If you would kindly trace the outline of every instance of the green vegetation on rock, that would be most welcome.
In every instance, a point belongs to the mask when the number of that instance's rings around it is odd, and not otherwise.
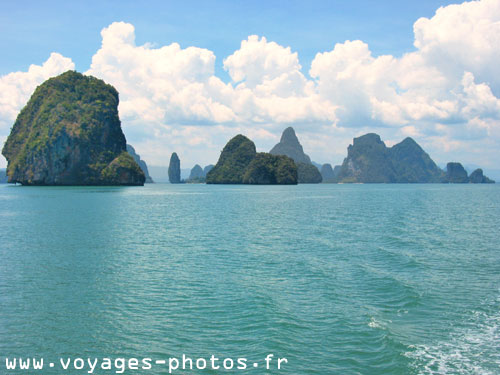
[[[406,139],[390,148],[390,152],[393,166],[396,174],[396,182],[404,183],[441,182],[443,178],[443,172],[423,149],[412,138],[408,137]]]
[[[443,171],[436,165],[425,151],[410,137],[388,149],[378,134],[370,133],[353,139],[353,144],[348,147],[348,154],[344,161],[336,178],[337,182],[352,183],[419,183],[442,182],[444,175]]]
[[[242,135],[237,135],[228,142],[222,151],[221,155],[217,163],[210,171],[207,175],[206,180],[207,184],[239,184],[243,183],[243,176],[247,167],[254,158],[256,154],[255,144],[248,138]]]
[[[303,148],[298,139],[293,128],[288,126],[283,132],[279,143],[274,146],[270,151],[270,154],[277,155],[284,155],[292,158],[297,166],[298,172],[298,183],[320,183],[323,179],[319,170],[311,161],[310,157],[304,153]]]
[[[297,169],[292,159],[283,155],[274,155],[267,153],[257,153],[254,159],[250,163],[246,169],[243,179],[243,184],[297,184]]]
[[[2,151],[8,162],[7,172],[9,181],[29,185],[143,185],[145,178],[144,174],[133,160],[122,155],[126,150],[126,143],[118,115],[118,92],[111,86],[99,79],[72,71],[69,71],[46,81],[36,89],[27,104],[20,112]],[[119,176],[110,176],[113,171],[119,172]]]
[[[256,153],[255,144],[249,139],[242,135],[237,135],[226,144],[217,163],[208,173],[206,177],[207,184],[297,184],[297,169],[292,159],[285,156],[278,156],[265,153]]]
[[[137,181],[133,184],[143,184],[145,179],[142,179],[142,183],[135,180],[140,176],[145,176],[142,170],[132,157],[127,151],[124,151],[103,169],[101,173],[102,181],[107,185],[124,185],[123,181]]]
[[[298,183],[322,183],[322,176],[317,167],[311,164],[303,163],[296,163],[297,167],[298,175]]]

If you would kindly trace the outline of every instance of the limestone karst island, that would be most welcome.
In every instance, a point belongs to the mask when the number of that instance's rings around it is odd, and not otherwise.
[[[118,93],[115,88],[101,80],[72,71],[68,71],[54,78],[49,79],[37,88],[26,105],[19,114],[2,151],[8,163],[7,174],[9,182],[20,183],[24,185],[143,185],[145,181],[144,173],[128,152],[118,113]]]
[[[18,115],[1,153],[7,158],[8,166],[1,179],[24,185],[117,185],[141,186],[153,182],[146,163],[126,141],[118,114],[119,97],[116,89],[102,80],[73,71],[68,71],[41,84]],[[217,163],[203,168],[197,164],[193,168],[188,179],[181,179],[181,161],[177,152],[172,153],[167,174],[171,183],[244,184],[268,184],[291,185],[303,183],[493,183],[479,167],[469,175],[463,166],[457,162],[448,163],[445,170],[441,169],[412,138],[407,138],[389,149],[377,134],[370,133],[354,139],[353,144],[349,146],[343,163],[332,168],[331,164],[315,164],[304,151],[293,128],[289,127],[283,131],[280,142],[267,153],[257,151],[254,142],[240,134],[231,139],[223,149]]]

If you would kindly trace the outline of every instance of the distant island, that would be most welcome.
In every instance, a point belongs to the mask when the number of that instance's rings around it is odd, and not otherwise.
[[[169,182],[172,184],[177,184],[182,182],[181,177],[180,159],[179,158],[176,152],[173,152],[171,156],[169,164],[168,171]]]
[[[448,163],[446,172],[439,168],[426,152],[410,137],[388,149],[378,134],[370,133],[353,139],[353,144],[348,147],[348,154],[339,168],[337,174],[330,178],[330,182],[343,183],[473,183],[494,183],[490,179],[484,176],[481,169],[476,169],[469,177],[461,164],[456,162]]]
[[[257,153],[255,145],[250,139],[240,134],[231,139],[224,148],[217,163],[206,176],[206,184],[298,184],[297,168],[292,158],[282,155],[274,155],[267,153]]]
[[[145,161],[141,159],[140,155],[136,153],[134,147],[127,143],[126,148],[128,153],[132,156],[134,160],[139,166],[143,172],[145,176],[145,183],[154,183],[154,182],[152,178],[149,174],[149,173],[147,165]]]
[[[208,173],[215,166],[211,164],[206,166],[203,168],[198,164],[197,164],[191,169],[189,177],[186,181],[186,183],[205,183],[206,181],[206,177]]]
[[[7,171],[8,181],[25,185],[143,185],[145,181],[145,174],[127,151],[125,139],[118,114],[118,93],[115,88],[101,80],[72,71],[69,71],[46,81],[37,88],[26,105],[19,114],[1,152],[8,161]]]
[[[288,126],[283,132],[279,143],[272,148],[269,153],[273,155],[284,155],[289,157],[293,160],[297,167],[298,175],[298,183],[321,183],[323,179],[321,174],[317,167],[313,165],[309,156],[303,152],[303,148],[298,139],[293,128]]]

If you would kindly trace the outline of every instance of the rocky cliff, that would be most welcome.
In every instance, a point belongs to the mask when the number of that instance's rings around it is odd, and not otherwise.
[[[321,183],[323,179],[321,174],[317,168],[317,167],[311,164],[303,163],[296,163],[298,176],[298,183]]]
[[[273,147],[270,151],[270,154],[277,155],[284,155],[293,159],[297,166],[298,170],[298,179],[299,183],[318,183],[322,181],[322,178],[318,168],[312,163],[310,157],[304,153],[303,148],[299,141],[293,128],[289,127],[283,131],[280,142]]]
[[[267,153],[257,153],[254,159],[250,163],[246,169],[243,179],[243,184],[297,184],[297,168],[292,159],[283,155],[274,155]]]
[[[419,183],[442,182],[444,175],[443,171],[436,165],[425,151],[411,138],[407,138],[389,149],[377,134],[370,133],[353,139],[353,144],[348,147],[348,154],[341,167],[336,179],[339,182],[384,183]]]
[[[206,177],[208,173],[212,170],[214,166],[213,164],[208,164],[210,165],[205,166],[203,170],[204,174],[205,178]]]
[[[181,183],[181,177],[180,160],[176,152],[173,152],[170,159],[168,170],[168,175],[170,183],[174,184],[179,183]]]
[[[149,174],[149,173],[147,165],[145,161],[141,159],[140,155],[137,154],[135,150],[131,145],[127,144],[126,146],[127,152],[131,155],[134,160],[139,166],[143,172],[145,176],[145,183],[153,183],[153,181]]]
[[[445,182],[450,183],[468,183],[469,179],[466,171],[462,164],[458,162],[449,162],[446,167],[446,171]]]
[[[10,182],[16,182],[26,185],[143,185],[145,180],[144,173],[126,150],[126,142],[118,115],[118,92],[111,86],[98,79],[72,71],[68,71],[45,82],[37,88],[26,105],[19,114],[2,151],[8,162],[7,173]]]
[[[320,173],[321,173],[322,178],[323,182],[327,183],[331,182],[335,182],[335,174],[331,164],[327,163],[326,163],[322,165]]]
[[[243,176],[248,166],[255,156],[256,152],[255,144],[248,138],[242,135],[237,135],[229,141],[223,149],[217,163],[207,175],[206,180],[207,184],[239,184],[243,183]]]
[[[337,178],[339,182],[387,183],[396,181],[396,174],[390,156],[388,149],[377,134],[370,133],[354,139],[353,144],[348,146],[348,154],[343,163],[339,174]]]
[[[288,126],[283,132],[279,143],[272,148],[269,153],[275,155],[285,155],[293,159],[297,163],[304,163],[311,164],[311,160],[309,156],[304,153],[303,148],[298,139],[293,128]]]
[[[441,182],[443,178],[443,172],[423,149],[412,138],[408,137],[401,142],[389,149],[396,176],[396,182],[407,183],[418,183]]]
[[[249,139],[242,135],[237,135],[226,144],[217,163],[206,176],[206,180],[207,184],[297,184],[297,169],[292,159],[285,156],[280,156],[263,153],[256,154],[255,144]]]
[[[483,170],[479,168],[478,168],[471,173],[469,177],[469,182],[472,183],[495,183],[495,181],[490,179],[487,177],[483,175]]]
[[[6,169],[0,169],[0,183],[7,183],[7,178]]]

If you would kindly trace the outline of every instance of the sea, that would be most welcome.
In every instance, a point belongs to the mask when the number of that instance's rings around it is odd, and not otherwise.
[[[0,185],[0,374],[50,375],[107,374],[329,374],[349,375],[500,374],[500,186],[464,184],[330,184],[287,186],[244,186],[189,184],[149,184],[143,187],[44,187]],[[7,364],[32,359],[45,361],[41,370],[7,369]],[[97,364],[93,371],[87,360]]]

